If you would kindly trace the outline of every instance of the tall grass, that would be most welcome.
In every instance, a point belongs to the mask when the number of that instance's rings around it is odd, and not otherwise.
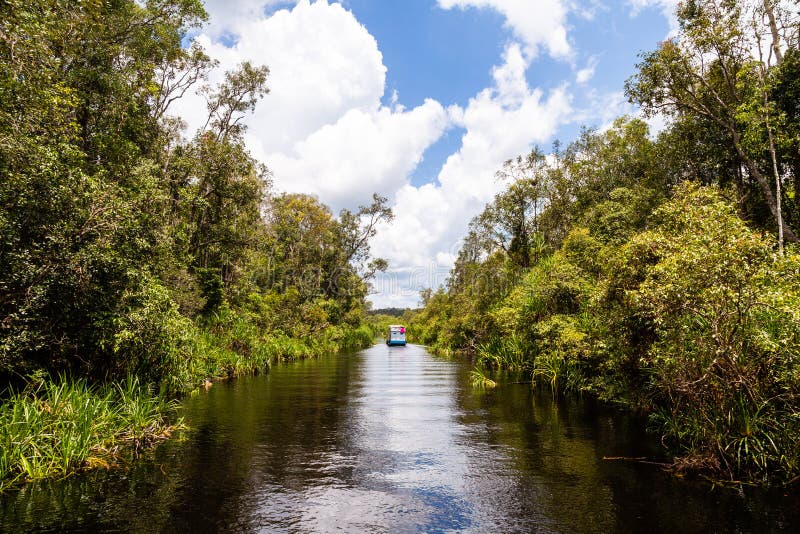
[[[512,371],[523,371],[532,368],[534,359],[530,347],[526,344],[524,340],[515,334],[512,335],[495,338],[488,342],[478,346],[478,362],[479,366],[493,369],[504,369]]]
[[[194,390],[207,380],[236,377],[266,371],[272,364],[307,358],[313,358],[336,352],[366,348],[372,344],[374,337],[371,328],[365,324],[356,328],[341,326],[331,326],[313,335],[300,338],[295,338],[280,332],[265,332],[243,315],[231,314],[213,323],[196,327],[185,348],[185,356],[173,370],[164,379],[164,385],[169,392],[179,394]]]
[[[473,387],[487,389],[491,389],[496,387],[497,383],[486,375],[482,369],[475,367],[470,373],[470,381]]]
[[[558,392],[579,392],[583,390],[586,384],[586,379],[576,362],[557,352],[552,353],[548,352],[540,355],[536,359],[532,374],[533,381],[532,384],[543,381],[550,387],[554,394]]]
[[[367,347],[371,345],[377,336],[373,330],[369,325],[365,324],[357,328],[353,329],[351,328],[346,330],[338,342],[339,350],[355,350]]]
[[[131,377],[119,384],[102,387],[92,387],[82,380],[71,380],[61,376],[54,380],[38,380],[22,392],[13,392],[0,403],[0,492],[20,482],[67,474],[76,469],[111,465],[125,451],[137,452],[153,442],[168,437],[175,426],[174,420],[177,404],[139,383],[138,379]]]

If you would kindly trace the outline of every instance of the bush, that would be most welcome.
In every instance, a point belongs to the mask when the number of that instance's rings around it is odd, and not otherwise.
[[[641,391],[658,408],[654,419],[670,441],[693,460],[699,457],[728,476],[789,476],[800,470],[798,442],[800,403],[798,384],[800,325],[797,308],[800,303],[800,259],[795,255],[777,256],[769,239],[750,230],[715,189],[686,185],[655,214],[659,222],[654,230],[635,236],[623,250],[617,269],[629,282],[618,311],[654,334],[651,342],[642,349],[638,364],[650,378],[648,386],[653,389]]]
[[[185,380],[185,353],[194,327],[192,322],[180,315],[177,306],[171,298],[170,292],[156,280],[145,278],[136,290],[129,291],[122,295],[119,309],[109,320],[98,322],[97,329],[103,336],[99,344],[113,355],[104,369],[104,378],[115,378],[132,374],[147,382],[162,383],[171,391],[180,391]]]

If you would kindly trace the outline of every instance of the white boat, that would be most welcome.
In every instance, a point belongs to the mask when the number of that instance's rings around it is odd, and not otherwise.
[[[404,325],[389,325],[388,334],[386,342],[388,346],[406,346],[406,329]]]

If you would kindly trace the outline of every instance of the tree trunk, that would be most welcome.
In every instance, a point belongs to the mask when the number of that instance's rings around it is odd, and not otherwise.
[[[757,180],[761,188],[770,211],[782,230],[785,240],[796,243],[800,241],[790,227],[783,221],[774,195],[767,180],[766,179],[752,160],[745,152],[742,147],[740,142],[740,138],[734,127],[730,128],[737,153],[747,168],[749,173]]]
[[[784,252],[784,241],[783,216],[781,204],[782,198],[782,192],[781,181],[777,161],[775,146],[768,113],[765,116],[766,127],[768,132],[769,147],[775,180],[776,188],[776,202],[777,214],[779,251],[782,256]],[[764,96],[765,102],[765,110],[767,103],[766,92]]]
[[[779,65],[782,61],[782,54],[780,48],[780,37],[773,9],[770,0],[763,0],[764,8],[769,20],[769,24],[772,35],[772,48],[776,58],[776,65]]]

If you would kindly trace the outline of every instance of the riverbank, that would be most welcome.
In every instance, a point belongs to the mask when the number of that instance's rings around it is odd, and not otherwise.
[[[613,241],[582,228],[572,228],[557,248],[523,268],[504,255],[455,268],[451,279],[465,283],[422,295],[426,305],[410,323],[409,334],[439,352],[468,353],[476,359],[475,383],[486,385],[487,372],[500,369],[522,372],[560,392],[580,392],[649,417],[649,426],[673,456],[676,473],[691,473],[728,483],[795,485],[800,478],[800,267],[800,250],[788,244],[782,254],[776,251],[771,236],[747,226],[719,188],[683,184],[653,212],[650,227]],[[493,284],[484,283],[486,277],[498,277]]]
[[[156,392],[133,376],[122,382],[95,387],[84,380],[71,380],[62,375],[55,379],[41,377],[31,381],[23,391],[11,394],[0,406],[0,492],[25,482],[42,478],[64,476],[76,470],[92,468],[107,468],[115,464],[124,456],[134,455],[168,437],[182,424],[177,415],[178,402]]]
[[[239,319],[224,329],[219,325],[194,331],[192,350],[183,356],[171,375],[156,385],[144,383],[136,376],[107,384],[91,384],[83,379],[72,379],[63,374],[53,378],[40,373],[30,377],[24,389],[9,393],[0,404],[0,493],[30,481],[46,478],[67,476],[76,471],[101,468],[108,469],[157,445],[183,426],[179,413],[181,397],[202,387],[210,387],[215,380],[235,378],[264,371],[277,362],[317,357],[323,354],[365,348],[372,343],[375,334],[367,324],[354,328],[330,327],[316,336],[300,339],[274,334],[260,334],[249,322]]]

